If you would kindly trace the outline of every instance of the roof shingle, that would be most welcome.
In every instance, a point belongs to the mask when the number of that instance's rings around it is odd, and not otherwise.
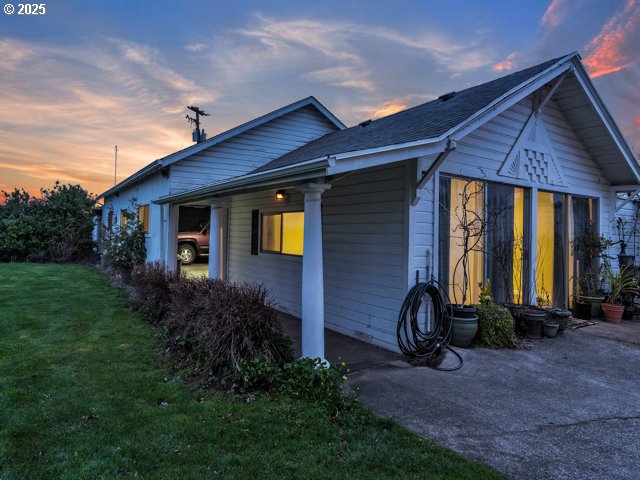
[[[503,77],[458,92],[448,100],[437,99],[370,122],[365,126],[355,126],[328,134],[282,156],[256,169],[253,173],[266,171],[336,154],[357,151],[438,137],[459,124],[509,91],[555,64],[567,56],[563,56]]]

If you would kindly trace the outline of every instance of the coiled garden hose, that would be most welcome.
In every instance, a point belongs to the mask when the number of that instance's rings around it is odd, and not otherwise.
[[[462,367],[463,361],[460,355],[449,346],[452,326],[450,302],[445,303],[443,296],[448,298],[437,281],[432,280],[428,282],[419,282],[410,290],[404,300],[398,317],[397,330],[398,345],[403,354],[409,357],[426,359],[429,367],[442,371],[453,371]],[[429,296],[433,307],[433,315],[429,326],[425,325],[424,330],[420,326],[418,316],[425,296]],[[460,360],[455,367],[443,368],[429,363],[440,355],[445,349],[449,350]]]

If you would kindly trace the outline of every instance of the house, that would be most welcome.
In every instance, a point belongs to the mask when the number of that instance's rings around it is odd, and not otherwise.
[[[263,282],[271,291],[280,308],[302,318],[303,356],[324,357],[324,327],[397,351],[396,320],[404,296],[417,279],[438,278],[455,301],[459,301],[460,273],[455,267],[460,252],[457,216],[465,190],[475,192],[467,206],[493,226],[486,231],[482,250],[471,255],[469,303],[478,302],[480,281],[491,278],[497,300],[519,299],[522,303],[535,302],[540,295],[562,305],[567,303],[574,279],[580,276],[580,258],[574,258],[569,245],[572,238],[593,223],[605,236],[613,234],[619,192],[637,192],[640,187],[640,166],[593,85],[576,52],[497,79],[379,119],[345,129],[325,111],[324,132],[281,154],[230,173],[230,162],[215,152],[203,158],[199,145],[168,158],[178,158],[166,175],[161,164],[155,167],[158,180],[178,187],[152,190],[145,199],[162,213],[150,237],[165,247],[154,247],[149,259],[160,258],[175,269],[175,227],[180,206],[210,207],[211,228],[209,270],[210,277]],[[120,184],[121,197],[143,185],[135,175]],[[181,162],[193,174],[187,181],[174,179]],[[105,193],[105,212],[114,200],[112,191]],[[513,246],[508,255],[498,255],[505,243]],[[224,178],[213,178],[216,167],[225,170]],[[190,181],[199,182],[200,186],[188,189]]]
[[[107,229],[123,223],[123,211],[133,208],[137,209],[146,232],[147,261],[174,259],[176,250],[175,235],[169,235],[168,231],[174,232],[178,228],[177,219],[169,214],[169,206],[156,203],[159,198],[248,173],[260,166],[323,135],[346,127],[314,97],[309,97],[281,108],[194,145],[154,161],[100,195],[97,199],[103,199],[102,222]]]

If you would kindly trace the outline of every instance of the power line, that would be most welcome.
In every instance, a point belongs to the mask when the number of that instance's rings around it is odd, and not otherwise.
[[[211,116],[196,106],[187,106],[187,108],[195,113],[195,118],[190,116],[187,113],[186,118],[189,123],[195,126],[194,135],[194,140],[196,143],[200,143],[206,139],[206,135],[204,129],[200,130],[200,116]]]

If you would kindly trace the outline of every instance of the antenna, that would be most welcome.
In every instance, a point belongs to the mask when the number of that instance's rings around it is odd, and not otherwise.
[[[118,146],[116,145],[114,149],[115,158],[114,167],[114,185],[116,185],[117,181],[117,168],[118,150]]]
[[[200,130],[200,116],[211,116],[196,106],[187,106],[187,108],[195,113],[195,119],[187,114],[186,119],[188,123],[195,126],[193,134],[193,139],[196,143],[200,143],[206,139],[206,135],[204,129]]]

